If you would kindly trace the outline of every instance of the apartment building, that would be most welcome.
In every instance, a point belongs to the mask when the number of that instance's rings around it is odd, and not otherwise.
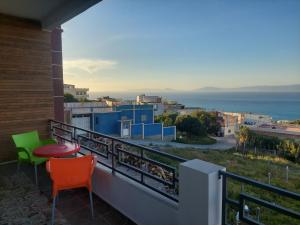
[[[80,101],[88,98],[89,97],[88,93],[89,89],[87,88],[78,88],[74,86],[76,85],[68,84],[64,84],[64,94],[68,94],[67,93],[72,95],[77,99]]]

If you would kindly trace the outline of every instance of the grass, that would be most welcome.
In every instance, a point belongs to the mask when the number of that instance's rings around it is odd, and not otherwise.
[[[199,144],[206,145],[215,144],[216,142],[216,140],[215,139],[208,136],[198,136],[192,135],[194,136],[188,136],[182,133],[179,133],[177,136],[176,140],[175,142],[187,144]]]
[[[227,171],[229,171],[244,176],[266,183],[268,183],[268,173],[271,172],[271,185],[283,188],[298,193],[300,192],[300,165],[279,157],[270,155],[261,155],[249,154],[245,156],[233,150],[222,151],[210,150],[205,151],[192,149],[178,149],[169,147],[162,150],[171,154],[179,156],[188,159],[194,159],[196,158],[214,163],[226,167]],[[300,210],[300,203],[299,201],[279,196],[275,194],[257,188],[249,185],[241,185],[241,183],[229,179],[228,184],[228,195],[232,198],[237,199],[242,187],[244,191],[250,194],[281,205],[299,212]],[[261,222],[270,225],[279,225],[286,224],[293,225],[300,224],[297,220],[283,215],[267,209],[261,206]],[[237,209],[230,208],[228,212],[229,221],[227,222],[233,223]],[[248,202],[248,206],[252,209],[252,215],[255,215],[257,205],[254,205]],[[286,182],[285,177],[287,165],[289,168],[289,181]],[[168,160],[165,163],[178,167],[178,163]]]

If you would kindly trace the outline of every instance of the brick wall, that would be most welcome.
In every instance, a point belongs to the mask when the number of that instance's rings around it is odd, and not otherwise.
[[[48,128],[47,123],[49,118],[54,118],[53,80],[54,76],[62,76],[61,68],[55,68],[52,74],[51,37],[51,32],[43,31],[38,23],[33,21],[2,15],[0,13],[0,110],[0,162],[9,160],[16,159],[16,152],[13,144],[11,140],[11,135],[17,133],[33,130],[38,130],[43,138],[48,136]]]

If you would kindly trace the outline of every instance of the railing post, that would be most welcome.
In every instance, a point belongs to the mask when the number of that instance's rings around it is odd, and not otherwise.
[[[142,167],[142,163],[144,159],[144,151],[145,150],[141,149],[141,167],[142,171],[144,168]],[[145,174],[141,173],[141,183],[144,183],[144,175]]]
[[[226,223],[226,219],[227,215],[226,210],[226,205],[227,189],[227,179],[226,175],[222,175],[221,177],[222,181],[222,225],[225,225]]]
[[[50,137],[53,139],[54,138],[53,133],[53,125],[51,119],[50,122]]]
[[[225,168],[221,166],[197,159],[195,159],[180,164],[179,171],[179,185],[180,183],[179,192],[179,225],[221,225],[222,221],[222,183],[219,177],[219,170],[225,170]]]
[[[112,146],[111,144],[112,148],[112,151],[111,149],[112,155],[111,154],[112,159],[112,173],[115,174],[115,153],[114,149],[115,151],[114,140],[112,140]]]

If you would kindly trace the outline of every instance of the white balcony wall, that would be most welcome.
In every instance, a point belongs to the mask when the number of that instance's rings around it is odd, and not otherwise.
[[[117,173],[113,174],[111,170],[99,164],[96,168],[93,177],[93,192],[133,221],[139,225],[221,225],[221,219],[222,183],[218,172],[226,168],[200,160],[190,160],[180,165],[179,174],[180,190],[179,197],[179,204],[128,178]]]

